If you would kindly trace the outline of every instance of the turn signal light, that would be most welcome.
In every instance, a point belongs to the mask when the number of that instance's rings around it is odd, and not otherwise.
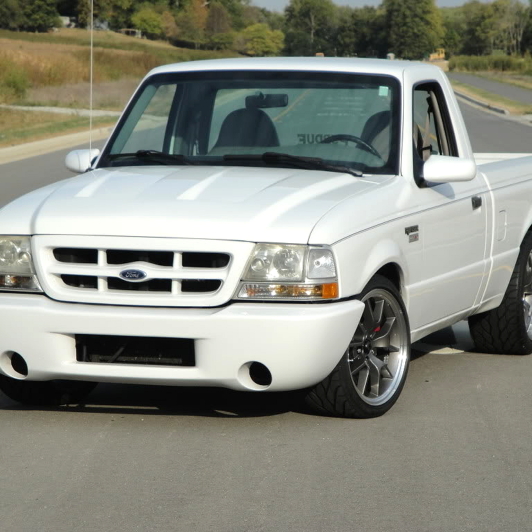
[[[322,285],[322,295],[323,299],[333,299],[338,298],[339,294],[339,292],[338,283],[334,282],[335,283],[329,283]]]
[[[261,299],[333,299],[338,297],[339,292],[338,287],[338,283],[317,284],[278,284],[244,283],[241,288],[238,297],[242,298]]]

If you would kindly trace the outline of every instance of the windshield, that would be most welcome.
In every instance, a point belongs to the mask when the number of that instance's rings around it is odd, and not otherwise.
[[[219,71],[196,73],[177,73],[151,76],[142,86],[122,118],[100,160],[98,167],[164,164],[238,165],[253,166],[290,166],[298,163],[295,158],[321,159],[332,168],[341,166],[368,173],[397,173],[398,162],[400,90],[398,80],[387,76],[314,72],[252,71]],[[261,158],[263,154],[273,152],[293,156]]]

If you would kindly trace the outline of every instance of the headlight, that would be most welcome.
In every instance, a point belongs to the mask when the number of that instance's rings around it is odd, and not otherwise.
[[[257,244],[252,252],[237,294],[237,298],[250,299],[281,299],[290,300],[297,299],[310,300],[333,299],[338,297],[338,287],[334,257],[332,251],[325,247],[311,247],[299,245],[269,244]]]
[[[290,281],[301,281],[303,277],[303,265],[307,250],[306,246],[265,244],[258,244],[255,247],[250,259],[247,272],[244,277],[245,280],[265,281],[269,280]]]
[[[29,237],[15,236],[0,236],[0,290],[7,290],[33,292],[42,292],[41,288],[34,270],[33,262],[31,254],[31,242]]]

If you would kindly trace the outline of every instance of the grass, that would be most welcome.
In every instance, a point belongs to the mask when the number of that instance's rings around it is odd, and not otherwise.
[[[89,57],[90,33],[81,29],[63,29],[52,33],[29,33],[0,30],[0,103],[18,103],[26,105],[38,105],[88,108],[89,88]],[[94,33],[94,108],[122,110],[140,80],[150,69],[163,64],[196,60],[238,56],[236,52],[193,50],[175,47],[166,42],[138,39],[111,32],[102,31]],[[88,129],[89,119],[49,113],[0,109],[0,143],[2,147]],[[93,121],[95,126],[114,125],[114,118],[98,118]]]
[[[474,87],[473,86],[452,80],[451,83],[458,91],[467,95],[478,99],[486,103],[507,109],[512,114],[517,115],[532,114],[532,106],[518,102],[490,92]]]
[[[449,71],[476,72],[485,72],[489,71],[498,72],[532,73],[532,60],[529,56],[524,58],[505,55],[506,54],[496,54],[487,56],[454,56],[449,60]]]
[[[66,84],[58,87],[54,86],[48,86],[29,90],[26,95],[25,99],[19,102],[23,105],[79,108],[86,109],[89,107],[89,94],[90,86],[88,82]],[[131,96],[138,85],[139,79],[120,79],[122,80],[97,83],[93,85],[93,108],[98,109],[118,111],[122,111]]]
[[[27,100],[28,91],[48,87],[87,82],[89,78],[89,34],[86,30],[72,29],[65,29],[54,33],[38,34],[0,30],[0,103],[14,103]],[[192,50],[174,47],[167,43],[136,39],[111,32],[96,32],[94,54],[94,82],[99,83],[128,79],[140,80],[150,69],[163,64],[202,59],[218,58],[239,55],[229,51],[212,51]]]
[[[85,117],[68,116],[52,113],[13,110],[0,108],[0,147],[5,147],[47,138],[64,134],[88,130],[89,124],[89,119]],[[113,126],[117,120],[109,117],[93,118],[93,126],[98,127]]]
[[[240,56],[236,52],[226,51],[195,50],[175,47],[164,41],[153,41],[126,36],[112,31],[95,31],[94,36],[94,46],[99,48],[128,51],[145,52],[166,59],[170,58],[170,62],[188,61],[215,58]],[[0,39],[37,44],[70,45],[89,47],[90,43],[90,35],[87,30],[79,29],[68,29],[64,28],[52,33],[41,33],[15,32],[7,30],[0,30]]]

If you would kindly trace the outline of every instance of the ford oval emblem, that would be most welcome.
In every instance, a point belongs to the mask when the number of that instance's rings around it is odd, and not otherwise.
[[[120,272],[119,275],[123,280],[131,282],[139,282],[144,280],[147,276],[146,272],[141,270],[131,269],[127,269]]]

